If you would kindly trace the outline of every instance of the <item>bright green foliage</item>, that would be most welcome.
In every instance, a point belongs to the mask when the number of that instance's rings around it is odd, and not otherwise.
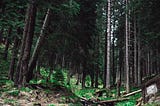
[[[132,101],[126,101],[128,102],[123,102],[117,103],[117,105],[115,106],[134,106],[136,104]]]
[[[26,92],[30,92],[31,90],[31,89],[27,87],[23,87],[19,90]]]
[[[91,80],[90,76],[87,76],[86,79],[86,87],[90,87],[91,85]]]
[[[46,79],[43,79],[37,80],[34,79],[30,81],[30,84],[46,84]]]
[[[40,74],[45,78],[47,78],[49,76],[49,72],[50,70],[42,67],[40,70]]]
[[[53,71],[52,75],[51,73],[51,78],[49,80],[49,83],[55,84],[56,86],[56,84],[60,85],[64,85],[66,83],[66,79],[65,81],[67,74],[66,76],[66,71],[62,69],[59,67],[58,67],[54,70]],[[40,70],[40,73],[43,78],[44,79],[32,80],[29,82],[32,84],[46,84],[47,82],[47,78],[48,80],[49,76],[51,70],[47,69],[42,67]]]
[[[3,80],[7,83],[5,83],[5,87],[8,89],[10,89],[14,87],[14,82],[9,80]]]
[[[58,67],[54,70],[51,80],[51,82],[59,85],[60,83],[60,85],[64,85],[65,78],[63,72],[64,71],[60,68]]]
[[[18,96],[19,92],[19,90],[10,90],[12,91],[7,91],[6,93],[13,96]]]
[[[93,95],[95,91],[94,89],[82,89],[80,90],[76,90],[75,93],[77,96],[84,97],[88,99],[90,99],[94,97],[94,95]]]
[[[54,104],[50,104],[47,106],[56,106]]]

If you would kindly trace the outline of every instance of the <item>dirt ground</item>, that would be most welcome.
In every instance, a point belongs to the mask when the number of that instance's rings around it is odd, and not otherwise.
[[[0,98],[0,106],[67,106],[69,105],[67,103],[71,102],[69,103],[75,102],[75,99],[69,98],[67,98],[71,96],[71,94],[66,91],[67,90],[61,88],[61,91],[60,89],[56,90],[49,90],[47,91],[43,89],[38,89],[25,92],[27,91],[16,90],[18,89],[15,88],[13,88],[9,90],[1,93]],[[6,89],[5,87],[2,88]]]

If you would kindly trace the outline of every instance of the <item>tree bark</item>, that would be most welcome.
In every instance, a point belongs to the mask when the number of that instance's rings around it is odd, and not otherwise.
[[[48,9],[46,14],[45,19],[43,23],[43,25],[41,29],[40,35],[38,39],[34,50],[30,61],[29,64],[29,70],[26,75],[27,75],[26,78],[27,78],[27,82],[29,82],[33,77],[33,71],[36,65],[36,62],[38,58],[39,53],[40,53],[43,42],[45,38],[45,34],[46,36],[45,32],[49,22],[49,18],[51,13],[51,11],[52,10]]]
[[[106,48],[105,46],[106,49],[105,56],[106,54],[105,58],[105,62],[106,60],[105,65],[105,85],[104,83],[105,88],[110,88],[110,56],[111,42],[111,0],[108,0],[108,4],[107,7],[108,5],[107,14],[107,28],[106,39],[106,43],[105,41],[106,45],[105,44]]]
[[[29,17],[29,23],[27,35],[25,43],[25,46],[23,55],[21,64],[20,68],[20,72],[22,72],[21,76],[20,74],[19,84],[20,86],[24,86],[25,85],[27,81],[25,80],[27,79],[26,76],[27,78],[28,67],[30,56],[31,49],[33,38],[35,25],[36,13],[36,5],[35,0],[32,0],[29,6],[30,6],[31,10],[29,14],[30,14]]]
[[[9,27],[8,32],[7,39],[6,37],[5,44],[4,57],[5,60],[7,60],[8,55],[8,51],[10,42],[10,38],[12,30],[12,27]]]
[[[138,70],[137,68],[138,72],[137,71],[138,77],[137,75],[138,83],[137,81],[138,85],[139,86],[140,86],[142,82],[142,78],[141,67],[141,55],[140,42],[140,38],[138,41]]]
[[[18,50],[18,43],[19,41],[17,37],[15,35],[14,41],[14,45],[12,49],[12,56],[10,65],[9,69],[8,78],[13,81],[14,74],[15,70],[15,64],[17,56]]]
[[[3,37],[3,33],[4,29],[2,28],[0,31],[0,45],[2,43]]]
[[[128,13],[127,11],[126,13],[126,23],[125,21],[126,26],[124,27],[126,27],[125,38],[125,64],[126,78],[126,92],[129,93],[130,91],[130,86],[129,83],[130,85],[129,74],[130,76],[129,67],[129,56],[128,52],[129,54],[128,41],[128,35],[129,37],[128,32]],[[126,0],[126,12],[127,10],[128,8],[128,0]]]
[[[136,85],[138,81],[137,82],[138,79],[137,74],[138,76],[137,69],[137,36],[136,23],[136,16],[134,16],[134,81]],[[134,13],[134,15],[135,15],[135,14]]]
[[[147,75],[151,76],[149,75],[151,75],[150,70],[150,50],[148,48],[147,57]]]
[[[137,77],[138,81],[137,79],[138,83],[137,81],[138,85],[139,86],[140,86],[142,82],[142,78],[141,65],[141,50],[140,37],[140,32],[141,34],[140,29],[140,25],[139,20],[137,24],[138,30],[138,32],[137,37],[138,35],[137,40],[137,46],[138,52],[137,50],[138,54],[137,67]],[[142,66],[143,68],[143,65]]]
[[[95,78],[95,88],[98,88],[98,84],[99,86],[98,82],[99,74],[100,70],[99,65],[100,64],[96,65],[96,71],[95,75],[96,73]]]
[[[23,37],[21,42],[20,53],[16,68],[16,71],[14,84],[17,85],[18,85],[20,76],[21,76],[20,67],[22,59],[24,53],[25,43],[28,31],[29,24],[30,18],[30,14],[31,8],[28,4],[28,7],[26,13],[25,24],[23,32]]]

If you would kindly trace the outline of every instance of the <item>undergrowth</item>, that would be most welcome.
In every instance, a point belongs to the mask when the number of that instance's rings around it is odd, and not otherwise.
[[[67,77],[68,71],[59,67],[55,68],[55,69],[52,74],[51,73],[50,79],[48,79],[50,71],[50,69],[48,69],[41,67],[40,71],[40,75],[43,77],[40,79],[34,79],[30,81],[30,84],[34,84],[41,85],[45,86],[47,88],[44,89],[45,93],[50,93],[52,88],[56,88],[58,92],[58,90],[65,90],[71,94],[69,95],[63,96],[61,97],[61,101],[66,102],[68,102],[69,106],[81,106],[81,104],[77,102],[80,96],[81,99],[81,97],[85,98],[89,100],[90,99],[95,98],[99,100],[108,100],[117,98],[116,95],[117,93],[115,88],[111,90],[106,90],[106,92],[101,96],[100,97],[96,96],[95,92],[102,90],[101,84],[99,89],[95,88],[91,88],[91,81],[90,77],[87,77],[86,80],[86,88],[84,88],[82,90],[81,83],[80,82],[77,86],[76,84],[77,80],[75,76],[73,76],[70,80],[70,84],[67,83]],[[34,89],[28,87],[24,87],[20,89],[14,87],[14,83],[12,81],[8,80],[7,79],[7,72],[9,68],[9,62],[2,59],[1,59],[0,64],[0,83],[1,87],[3,85],[0,90],[0,97],[4,91],[7,95],[16,96],[18,96],[20,91],[29,92]],[[115,105],[117,106],[134,106],[136,102],[136,98],[137,100],[142,95],[139,93],[129,97],[130,99],[127,101],[120,102]],[[5,99],[5,103],[14,104],[17,102],[11,99]],[[47,106],[54,106],[54,104],[50,104]],[[124,91],[124,87],[123,88],[122,86],[121,91]],[[136,88],[133,88],[132,91],[137,90]],[[71,103],[75,101],[75,99],[77,103]],[[145,105],[148,106],[152,106],[150,105]]]

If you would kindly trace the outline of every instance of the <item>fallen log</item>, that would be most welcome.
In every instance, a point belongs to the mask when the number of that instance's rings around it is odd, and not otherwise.
[[[99,103],[107,103],[114,102],[118,102],[122,101],[129,100],[129,98],[120,98],[118,99],[113,99],[109,100],[99,101]]]
[[[141,96],[140,98],[136,100],[136,106],[141,106],[143,102],[143,98]]]
[[[136,91],[123,95],[123,97],[127,97],[133,95],[142,91],[141,89]]]
[[[141,106],[142,103],[140,101],[137,105],[136,103],[136,106]]]
[[[113,105],[117,102],[126,101],[124,100],[129,100],[129,98],[121,98],[117,99],[105,100],[101,101],[97,99],[89,99],[89,100],[83,97],[80,97],[82,103],[86,105],[87,104],[97,104],[105,106],[107,105],[108,106],[115,106]]]
[[[135,101],[138,102],[139,102],[143,100],[143,98],[141,96],[140,98]]]

